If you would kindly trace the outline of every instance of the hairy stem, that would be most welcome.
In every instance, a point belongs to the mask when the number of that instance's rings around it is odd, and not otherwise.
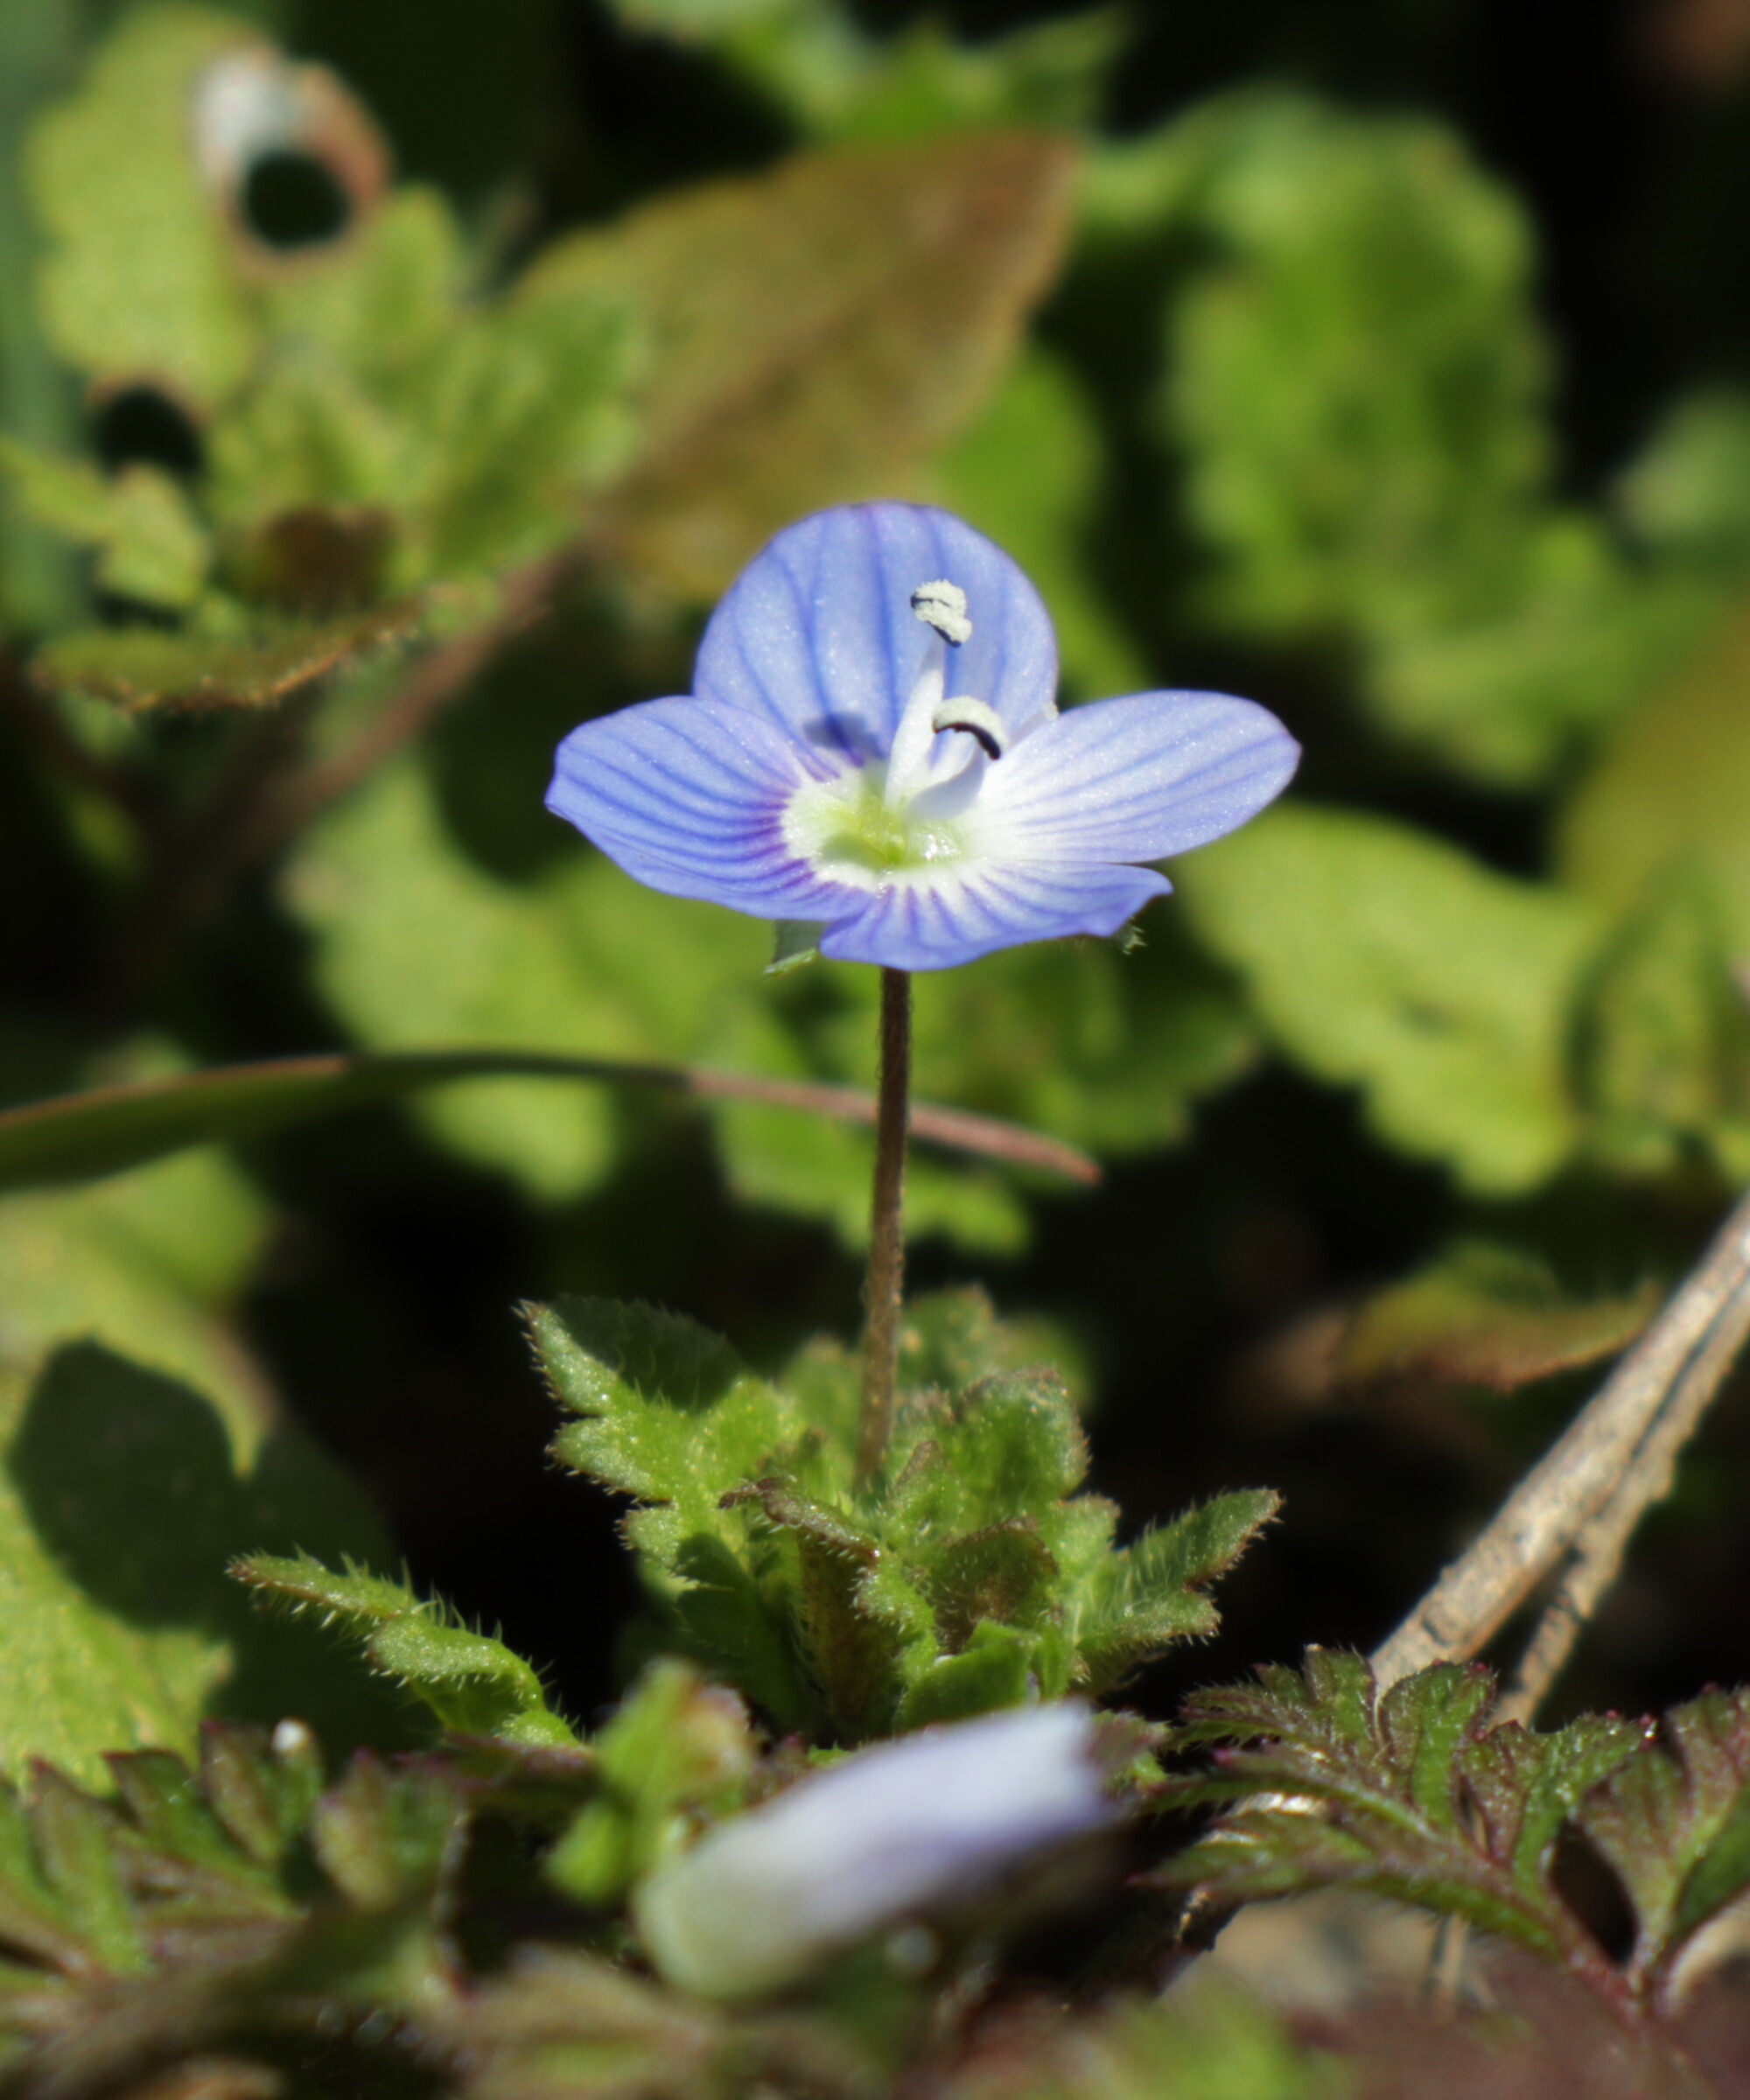
[[[871,1242],[866,1280],[863,1378],[857,1467],[858,1484],[866,1485],[880,1468],[892,1426],[904,1256],[903,1192],[908,1112],[911,1018],[910,973],[884,968],[881,974],[879,1066]]]

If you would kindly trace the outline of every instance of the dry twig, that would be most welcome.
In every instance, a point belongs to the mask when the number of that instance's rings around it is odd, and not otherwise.
[[[1750,1330],[1750,1195],[1733,1209],[1698,1268],[1542,1461],[1522,1480],[1488,1526],[1374,1655],[1372,1663],[1382,1688],[1439,1659],[1472,1657],[1544,1581],[1562,1569],[1560,1586],[1530,1644],[1510,1697],[1522,1717],[1533,1710],[1566,1658],[1583,1624],[1609,1587],[1641,1516],[1669,1490],[1677,1456],[1699,1424]]]

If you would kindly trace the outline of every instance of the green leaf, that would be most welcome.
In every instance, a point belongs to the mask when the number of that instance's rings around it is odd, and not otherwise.
[[[733,1693],[706,1684],[685,1664],[664,1659],[648,1669],[596,1740],[599,1798],[582,1809],[545,1862],[547,1877],[573,1899],[593,1906],[608,1905],[690,1835],[696,1821],[722,1816],[741,1806],[754,1765],[754,1743],[745,1711]]]
[[[1664,556],[1721,576],[1730,586],[1740,583],[1750,550],[1750,398],[1737,389],[1709,387],[1679,397],[1661,419],[1636,458],[1616,485],[1617,508],[1637,540]]]
[[[535,296],[515,294],[503,309],[454,326],[436,374],[427,428],[435,466],[433,485],[420,522],[438,573],[503,567],[531,560],[575,536],[584,498],[623,466],[634,452],[636,426],[626,405],[634,340],[618,288],[609,285],[597,291],[560,286]]]
[[[1531,234],[1516,199],[1474,164],[1458,135],[1424,119],[1364,115],[1279,89],[1217,99],[1179,122],[1108,191],[1104,214],[1131,218],[1147,193],[1190,257],[1170,291],[1161,412],[1166,436],[1186,463],[1186,502],[1192,523],[1215,555],[1212,609],[1239,629],[1350,639],[1359,646],[1362,694],[1382,724],[1489,783],[1520,788],[1544,778],[1573,741],[1629,704],[1710,615],[1710,592],[1624,561],[1596,521],[1556,503],[1547,410],[1550,359],[1534,310]]]
[[[684,1316],[643,1306],[569,1296],[525,1311],[538,1358],[556,1399],[579,1418],[562,1430],[554,1448],[560,1460],[612,1488],[645,1501],[673,1502],[684,1518],[714,1532],[717,1499],[725,1489],[760,1477],[776,1452],[796,1436],[802,1424],[782,1396],[748,1372],[729,1344]]]
[[[88,377],[117,374],[155,382],[202,408],[218,400],[244,375],[256,343],[255,320],[218,198],[207,192],[193,149],[190,116],[198,80],[214,60],[258,41],[237,18],[192,6],[159,5],[132,11],[103,46],[79,93],[41,119],[31,144],[27,167],[34,201],[51,242],[41,272],[39,302],[46,331],[59,354]]]
[[[266,1208],[248,1184],[217,1154],[198,1150],[90,1188],[17,1194],[0,1199],[0,1278],[4,1279],[8,1307],[0,1326],[0,1362],[31,1375],[58,1341],[88,1334],[213,1394],[247,1454],[259,1436],[266,1409],[262,1376],[220,1323],[220,1314],[247,1281],[266,1238]]]
[[[1509,1390],[1544,1376],[1618,1354],[1645,1327],[1659,1303],[1656,1284],[1628,1294],[1579,1299],[1563,1291],[1546,1263],[1522,1251],[1480,1240],[1458,1242],[1418,1274],[1369,1298],[1348,1321],[1333,1366],[1339,1380],[1354,1384],[1405,1379]]]
[[[1031,1687],[1035,1643],[1013,1628],[988,1620],[976,1628],[959,1652],[935,1659],[910,1683],[897,1711],[896,1727],[903,1731],[948,1722],[1026,1704]]]
[[[280,1631],[258,1624],[223,1579],[228,1558],[257,1541],[371,1547],[376,1530],[361,1498],[329,1460],[286,1425],[257,1435],[246,1458],[221,1411],[186,1386],[86,1342],[62,1348],[32,1383],[9,1379],[0,1405],[0,1739],[10,1771],[32,1756],[47,1758],[84,1782],[102,1776],[101,1753],[120,1746],[163,1746],[189,1755],[203,1714],[228,1712],[276,1718],[290,1703],[341,1740],[384,1731],[388,1716],[320,1658],[304,1659]],[[139,1520],[144,1496],[153,1512],[150,1525]]]
[[[641,431],[638,464],[598,511],[595,528],[620,560],[685,593],[710,598],[778,525],[828,503],[888,494],[969,417],[997,382],[1026,310],[1050,279],[1065,230],[1070,156],[1057,138],[991,132],[903,147],[853,148],[799,156],[766,175],[715,183],[648,205],[616,227],[556,242],[530,273],[520,296],[527,304],[606,291],[626,298],[648,347],[644,382],[632,402]]]
[[[34,1773],[27,1811],[31,1832],[46,1880],[53,1886],[68,1923],[102,1968],[119,1976],[147,1967],[147,1952],[130,1902],[115,1844],[115,1811],[82,1793],[52,1767],[39,1766]]]
[[[348,1900],[362,1910],[385,1911],[428,1899],[451,1869],[462,1819],[462,1788],[458,1774],[433,1760],[422,1760],[395,1774],[368,1753],[353,1759],[339,1784],[318,1799],[312,1812],[310,1828],[313,1849],[324,1871]]]
[[[1669,1712],[1636,1755],[1586,1798],[1578,1820],[1620,1879],[1634,1908],[1637,1935],[1629,1972],[1638,1984],[1666,1980],[1689,1937],[1750,1886],[1750,1692],[1712,1691]]]
[[[1550,1875],[1557,1838],[1590,1789],[1633,1756],[1642,1732],[1632,1723],[1589,1716],[1551,1735],[1533,1735],[1515,1724],[1488,1726],[1494,1681],[1479,1667],[1439,1663],[1401,1681],[1381,1698],[1362,1658],[1312,1648],[1302,1674],[1272,1665],[1259,1671],[1259,1684],[1200,1692],[1186,1704],[1186,1741],[1225,1744],[1216,1770],[1167,1782],[1165,1799],[1228,1804],[1208,1834],[1158,1873],[1168,1886],[1208,1883],[1223,1899],[1250,1900],[1333,1886],[1352,1886],[1460,1917],[1600,1982],[1608,1972],[1602,1950],[1556,1890]]]
[[[576,1298],[530,1312],[537,1351],[556,1396],[584,1419],[562,1431],[554,1450],[563,1460],[641,1502],[626,1522],[667,1641],[732,1680],[779,1723],[850,1741],[1031,1696],[1060,1697],[1076,1683],[1102,1690],[1176,1639],[1212,1630],[1216,1620],[1202,1588],[1227,1570],[1276,1507],[1275,1496],[1250,1492],[1221,1498],[1117,1555],[1110,1551],[1116,1511],[1100,1498],[1074,1494],[1087,1470],[1087,1445],[1062,1386],[1049,1371],[992,1368],[1018,1350],[980,1294],[957,1292],[914,1304],[901,1328],[900,1420],[884,1475],[866,1488],[853,1485],[858,1385],[855,1361],[834,1344],[812,1345],[776,1389],[752,1379],[725,1344],[676,1315]]]
[[[1706,886],[1726,953],[1736,962],[1750,953],[1750,837],[1741,818],[1750,795],[1750,727],[1742,702],[1746,674],[1750,672],[1750,619],[1740,611],[1704,651],[1680,662],[1672,677],[1614,732],[1597,766],[1566,807],[1559,840],[1561,869],[1566,879],[1621,918],[1635,908],[1666,872],[1688,866]]]
[[[1096,1693],[1108,1691],[1176,1640],[1206,1635],[1214,1630],[1218,1617],[1204,1590],[1234,1565],[1250,1542],[1280,1509],[1280,1497],[1269,1490],[1241,1490],[1221,1495],[1165,1525],[1148,1530],[1130,1545],[1099,1559],[1088,1578],[1074,1627],[1079,1676]]]
[[[1578,1130],[1564,1066],[1569,1011],[1595,931],[1585,906],[1560,892],[1500,876],[1424,834],[1360,813],[1299,807],[1276,810],[1176,869],[1186,906],[1204,939],[1241,972],[1262,1018],[1284,1051],[1326,1082],[1360,1086],[1369,1121],[1382,1138],[1413,1156],[1445,1161],[1467,1191],[1495,1196],[1522,1193],[1550,1179],[1571,1153]]]
[[[969,1384],[950,1381],[951,1399],[928,1410],[915,1410],[896,1434],[889,1463],[894,1476],[891,1506],[896,1516],[922,1530],[978,1530],[1018,1514],[1044,1511],[1070,1494],[1085,1476],[1088,1459],[1085,1437],[1060,1383],[1048,1369],[998,1373]]]
[[[401,601],[307,626],[283,626],[254,640],[135,627],[80,631],[47,643],[32,660],[32,675],[49,685],[134,710],[160,705],[264,707],[368,652],[414,636],[422,619],[419,606]]]
[[[1685,855],[1655,872],[1608,942],[1585,990],[1578,1022],[1577,1065],[1580,1094],[1594,1119],[1590,1138],[1605,1164],[1634,1173],[1669,1173],[1698,1152],[1712,1155],[1725,1179],[1734,1184],[1750,1175],[1750,1000],[1732,971],[1723,913],[1702,858]]]
[[[290,1557],[256,1552],[235,1558],[228,1571],[238,1581],[287,1607],[295,1615],[315,1614],[325,1626],[336,1626],[360,1644],[368,1664],[424,1703],[448,1731],[502,1738],[512,1743],[571,1746],[578,1742],[572,1729],[550,1708],[534,1668],[499,1641],[458,1624],[438,1602],[420,1599],[405,1585],[347,1564],[338,1573],[304,1552]]]
[[[615,1058],[669,1057],[703,1051],[760,1069],[763,1060],[737,1060],[724,1012],[738,984],[759,989],[766,935],[755,922],[645,892],[604,859],[578,851],[537,885],[515,885],[486,874],[446,836],[429,771],[414,760],[388,769],[320,824],[293,862],[290,885],[293,909],[319,945],[315,970],[321,991],[367,1047],[399,1053],[443,1044]],[[597,1184],[615,1157],[610,1107],[594,1092],[501,1080],[459,1088],[421,1109],[421,1120],[462,1156],[511,1174],[541,1200],[570,1200]],[[537,822],[539,780],[530,780],[527,808]],[[419,958],[443,951],[444,970],[429,970]]]
[[[104,588],[127,598],[176,610],[187,609],[200,595],[211,555],[208,540],[178,485],[161,469],[136,464],[109,479],[85,462],[38,452],[0,433],[0,474],[9,478],[13,496],[24,514],[74,543],[98,550],[97,580]]]

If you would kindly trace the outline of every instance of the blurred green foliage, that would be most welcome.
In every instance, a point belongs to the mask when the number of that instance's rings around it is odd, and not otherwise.
[[[0,0],[0,1098],[25,1104],[117,1081],[328,1048],[366,1060],[309,1080],[242,1075],[74,1132],[9,1124],[0,1256],[0,1767],[58,1766],[0,1801],[0,2035],[32,2034],[34,2090],[95,2094],[211,2048],[238,2100],[283,2090],[262,2023],[346,2035],[312,2089],[503,2094],[878,2090],[919,2003],[914,1983],[852,1967],[796,2017],[709,2015],[615,1965],[625,1888],[701,1823],[795,1775],[762,1726],[831,1746],[1068,1690],[1154,1699],[1275,1494],[1232,1482],[1299,1473],[1226,1609],[1259,1653],[1386,1624],[1572,1389],[1482,1413],[1465,1395],[1538,1386],[1620,1350],[1750,1170],[1750,315],[1732,304],[1745,88],[1718,81],[1688,172],[1624,160],[1606,325],[1597,150],[1564,192],[1447,9],[858,4],[844,0],[522,0],[505,7]],[[701,617],[765,535],[808,508],[875,494],[945,502],[1012,550],[1058,622],[1067,703],[1152,685],[1224,685],[1264,699],[1308,750],[1290,803],[1180,868],[1132,949],[1082,942],[1011,952],[917,985],[917,1087],[1099,1152],[1114,1185],[1070,1206],[1027,1170],[928,1152],[911,1164],[915,1272],[1034,1292],[1046,1319],[999,1323],[963,1292],[914,1305],[903,1432],[888,1478],[850,1485],[855,1366],[844,1345],[867,1210],[868,1132],[753,1101],[712,1101],[700,1133],[633,1088],[530,1076],[543,1054],[866,1083],[873,1062],[873,973],[824,963],[768,978],[764,928],[643,891],[539,811],[554,741],[580,718],[685,686]],[[1244,1896],[1339,1881],[1407,1894],[1596,1968],[1550,1849],[1579,1828],[1622,1881],[1641,1942],[1600,1988],[1656,1998],[1688,1936],[1742,1884],[1744,1721],[1728,1694],[1673,1708],[1656,1744],[1595,1719],[1545,1738],[1478,1734],[1487,1690],[1449,1674],[1376,1698],[1360,1664],[1331,1656],[1199,1709],[1238,1805],[1184,1870]],[[1323,2096],[1348,2074],[1256,2006],[1126,1996],[1054,2030],[970,2028],[943,2093]],[[1648,1677],[1597,1698],[1670,1706],[1662,1672],[1747,1675],[1732,1446],[1704,1460],[1617,1649]],[[646,1616],[622,1641],[606,1495],[536,1470],[549,1424],[494,1303],[527,1290],[566,1422],[560,1460],[624,1498]],[[241,1732],[298,1712],[329,1754],[448,1738],[394,1774],[368,1755],[322,1794],[309,1738]],[[1094,1371],[1095,1487],[1078,1410],[1031,1359],[1051,1325]],[[472,1049],[505,1067],[384,1110],[442,1069],[413,1057]],[[1536,115],[1562,151],[1586,97],[1564,72]],[[587,1745],[570,1718],[666,1646]],[[396,1541],[298,1415],[356,1461],[406,1536]],[[584,1946],[506,1954],[544,1905]],[[647,1291],[710,1321],[609,1305]]]

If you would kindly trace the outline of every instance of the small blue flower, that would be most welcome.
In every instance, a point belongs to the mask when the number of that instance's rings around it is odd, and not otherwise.
[[[1096,1716],[1077,1701],[1017,1709],[918,1732],[861,1751],[800,1780],[760,1806],[718,1824],[692,1849],[658,1866],[634,1894],[634,1916],[648,1952],[668,1981],[701,1995],[730,1999],[782,1989],[858,1941],[906,1920],[973,1902],[1038,1857],[1114,1829],[1124,1812],[1106,1785]]]
[[[1110,934],[1169,882],[1138,863],[1176,854],[1232,830],[1275,797],[1293,774],[1298,747],[1270,713],[1249,701],[1200,692],[1153,692],[1057,711],[1055,638],[1040,597],[1014,562],[965,523],[938,508],[882,501],[818,513],[780,532],[739,575],[707,624],[690,697],[653,700],[581,725],[563,742],[547,803],[647,886],[766,918],[815,923],[823,955],[910,970],[949,967],[1012,944],[1076,934]]]

